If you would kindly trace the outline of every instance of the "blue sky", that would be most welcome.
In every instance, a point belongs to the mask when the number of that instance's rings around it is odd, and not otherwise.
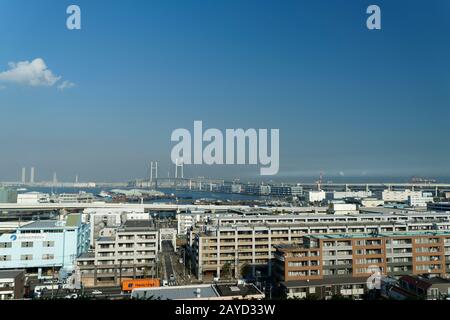
[[[171,149],[170,134],[176,128],[192,129],[194,120],[202,120],[205,128],[280,128],[280,171],[277,178],[307,180],[323,172],[330,177],[359,178],[380,176],[407,177],[414,175],[450,177],[449,150],[445,145],[449,135],[450,97],[450,5],[447,0],[421,1],[299,1],[239,0],[223,1],[190,0],[186,1],[82,1],[44,1],[0,0],[0,72],[8,70],[8,63],[42,59],[54,75],[75,84],[73,88],[58,91],[57,86],[35,86],[1,82],[0,109],[2,117],[0,180],[16,180],[22,166],[35,166],[39,180],[50,180],[54,170],[61,180],[72,180],[77,173],[82,180],[115,181],[143,177],[149,160],[160,160],[160,176],[168,176]],[[186,168],[186,175],[259,178],[258,167],[190,167]],[[82,11],[82,31],[66,30],[66,7],[72,3],[80,6]],[[371,4],[380,5],[382,12],[382,31],[369,31],[366,27],[366,7]]]

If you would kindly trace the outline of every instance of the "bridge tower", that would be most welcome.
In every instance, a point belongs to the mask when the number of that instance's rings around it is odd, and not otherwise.
[[[175,179],[179,178],[178,175],[178,168],[180,168],[180,174],[181,174],[180,178],[183,179],[184,179],[184,166],[183,159],[178,159],[178,157],[175,161]]]

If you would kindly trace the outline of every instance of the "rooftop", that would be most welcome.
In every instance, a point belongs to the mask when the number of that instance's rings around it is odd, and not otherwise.
[[[81,215],[79,214],[69,214],[64,222],[64,220],[41,220],[35,221],[21,227],[19,228],[22,229],[59,229],[69,227],[76,227],[80,225],[81,223]]]
[[[13,278],[14,278],[21,274],[25,272],[25,270],[0,270],[0,279]]]
[[[216,286],[217,292],[218,292],[220,296],[238,296],[236,295],[242,296],[253,295],[262,294],[253,284],[247,285],[235,285],[217,284]]]
[[[328,278],[316,280],[298,280],[281,282],[282,285],[288,288],[306,287],[313,286],[334,285],[357,284],[366,284],[367,280],[367,277],[334,277],[326,279]]]
[[[150,230],[155,230],[155,228],[152,220],[126,220],[119,229],[127,231],[129,230],[134,231],[143,230],[147,230],[152,229]]]
[[[168,287],[162,287],[134,289],[131,297],[139,299],[143,299],[152,297],[153,299],[168,300],[206,299],[210,298],[227,297],[243,296],[254,295],[263,295],[253,284],[241,285],[243,284],[203,284],[199,285],[180,286]]]
[[[208,298],[219,297],[218,293],[214,290],[213,285],[199,285],[195,286],[184,286],[162,287],[149,288],[137,289],[133,290],[132,297],[138,299],[143,299],[150,298],[164,300],[183,300],[201,298]],[[197,291],[198,289],[200,289],[198,294]]]

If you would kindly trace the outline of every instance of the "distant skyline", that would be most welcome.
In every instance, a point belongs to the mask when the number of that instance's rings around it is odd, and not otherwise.
[[[21,0],[2,0],[0,4],[0,110],[2,118],[0,181],[20,180],[22,167],[36,167],[36,180],[51,180],[55,171],[60,181],[74,181],[77,173],[81,181],[126,181],[147,176],[149,161],[159,161],[159,177],[174,176],[174,165],[170,164],[171,132],[178,128],[192,129],[194,120],[202,120],[206,128],[280,128],[280,171],[276,177],[260,177],[258,166],[185,166],[185,176],[202,176],[249,180],[317,180],[321,172],[331,180],[388,178],[396,180],[418,176],[450,181],[450,149],[445,147],[450,131],[448,121],[450,114],[450,4],[447,0],[413,1],[276,1],[240,0],[218,1],[188,0],[141,1],[55,0],[32,2]],[[80,5],[82,12],[82,30],[69,32],[66,27],[66,7],[71,4]],[[382,30],[370,31],[366,28],[366,8],[371,4],[380,5],[382,12]]]

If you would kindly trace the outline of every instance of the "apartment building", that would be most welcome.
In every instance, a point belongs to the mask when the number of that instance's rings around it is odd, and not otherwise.
[[[450,231],[442,232],[420,232],[405,232],[361,234],[309,235],[304,236],[301,243],[276,246],[274,273],[280,281],[288,282],[298,280],[315,280],[330,277],[369,277],[376,267],[382,274],[390,276],[398,276],[411,274],[416,275],[445,276],[450,270]]]
[[[0,300],[23,299],[25,292],[24,288],[25,282],[25,270],[0,270]]]
[[[110,228],[114,229],[118,227],[127,220],[147,220],[151,219],[149,212],[145,212],[143,208],[129,208],[125,207],[113,208],[87,208],[83,210],[83,222],[89,223],[91,232],[90,237],[91,246],[94,246],[97,238],[101,235],[101,231],[106,228]]]
[[[119,285],[121,280],[145,277],[155,275],[157,266],[156,262],[158,250],[158,233],[151,220],[126,220],[120,227],[115,230],[111,236],[97,238],[93,251],[83,255],[77,259],[77,270],[84,286]]]
[[[189,231],[188,236],[189,252],[192,258],[194,271],[199,279],[216,277],[220,277],[221,272],[225,264],[230,264],[234,275],[238,275],[241,267],[245,264],[251,265],[253,271],[260,267],[267,267],[266,274],[271,275],[271,262],[276,245],[302,241],[304,235],[325,234],[336,234],[373,233],[450,230],[450,224],[449,215],[440,213],[429,214],[425,214],[403,215],[376,215],[370,214],[353,216],[341,216],[325,215],[320,217],[282,216],[262,217],[258,216],[252,217],[243,217],[223,218],[214,225],[208,225]],[[223,224],[225,219],[230,219],[236,224]]]

